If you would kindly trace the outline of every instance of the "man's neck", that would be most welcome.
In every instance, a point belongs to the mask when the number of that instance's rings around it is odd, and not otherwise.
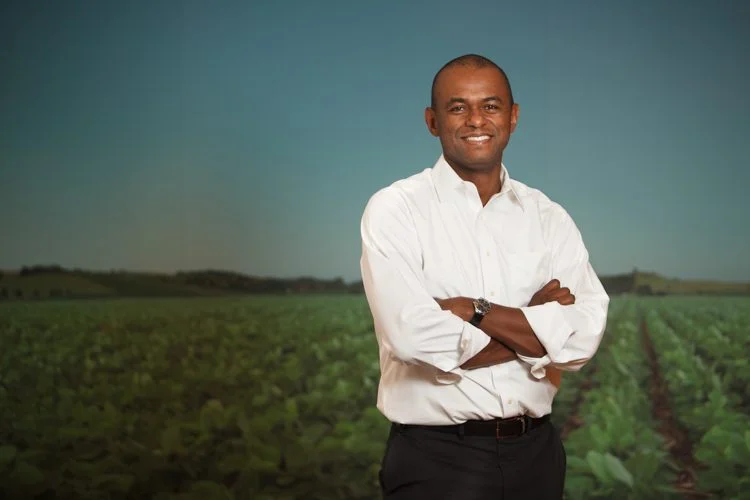
[[[483,207],[487,204],[490,198],[501,191],[502,186],[501,173],[502,170],[501,163],[499,163],[485,170],[469,169],[458,167],[451,165],[453,169],[460,178],[465,181],[471,182],[476,186]]]

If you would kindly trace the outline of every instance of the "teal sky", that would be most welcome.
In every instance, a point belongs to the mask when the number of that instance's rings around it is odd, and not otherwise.
[[[257,275],[359,278],[359,221],[366,201],[377,189],[432,165],[441,151],[422,121],[433,75],[449,59],[470,52],[488,56],[506,69],[522,113],[504,160],[512,176],[542,190],[568,209],[581,229],[595,267],[600,274],[626,272],[636,267],[675,277],[750,280],[750,208],[744,197],[749,185],[750,121],[750,3],[741,1],[543,2],[195,2],[69,2],[4,2],[0,8],[0,269],[45,263],[93,269],[163,270],[221,268]]]

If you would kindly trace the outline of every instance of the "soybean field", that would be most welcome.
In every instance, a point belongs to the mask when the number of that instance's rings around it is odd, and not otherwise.
[[[322,499],[379,499],[377,476],[390,423],[374,408],[379,372],[377,346],[365,297],[354,294],[188,298],[67,300],[0,304],[0,499]],[[554,405],[553,422],[562,429],[567,455],[566,499],[750,498],[750,298],[695,296],[616,296],[612,300],[606,334],[596,357],[579,372],[565,373]]]

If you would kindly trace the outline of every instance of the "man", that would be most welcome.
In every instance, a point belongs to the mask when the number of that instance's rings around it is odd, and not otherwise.
[[[504,71],[491,61],[478,55],[465,55],[447,63],[434,77],[431,106],[424,111],[429,132],[440,139],[442,153],[434,166],[376,192],[366,206],[361,225],[362,247],[361,272],[379,343],[381,376],[376,406],[393,423],[380,473],[383,496],[388,499],[560,499],[563,494],[566,458],[559,432],[548,419],[560,380],[558,370],[577,371],[596,353],[605,327],[609,299],[590,264],[589,257],[577,227],[566,211],[541,192],[511,178],[501,158],[518,121],[519,109]]]

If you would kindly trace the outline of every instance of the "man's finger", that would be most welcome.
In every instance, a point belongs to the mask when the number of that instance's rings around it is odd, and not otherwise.
[[[575,297],[571,294],[569,294],[564,296],[557,299],[555,300],[562,305],[571,305],[575,303]]]
[[[540,292],[544,294],[548,293],[552,291],[560,288],[560,284],[559,280],[555,279],[553,279],[545,285],[538,293]]]
[[[558,288],[553,290],[549,292],[551,296],[552,295],[563,295],[568,294],[570,293],[570,289],[566,287],[561,287],[563,288]]]
[[[566,296],[570,294],[570,291],[566,288],[561,288],[551,291],[544,295],[544,301],[547,302],[556,300]]]

